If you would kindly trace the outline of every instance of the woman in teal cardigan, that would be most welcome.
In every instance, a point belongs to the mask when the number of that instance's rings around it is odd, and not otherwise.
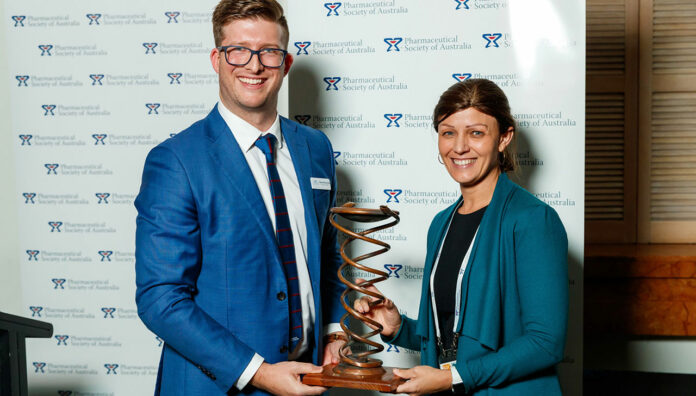
[[[428,229],[427,250],[418,321],[399,314],[391,299],[377,305],[371,297],[363,297],[355,302],[355,308],[381,324],[383,341],[421,352],[421,366],[394,372],[408,380],[397,389],[397,393],[427,394],[450,390],[455,393],[482,395],[561,395],[555,366],[563,357],[566,334],[568,305],[567,236],[557,213],[550,207],[508,179],[505,172],[515,168],[509,148],[515,133],[515,125],[505,93],[490,80],[471,79],[455,84],[443,93],[433,115],[441,161],[451,176],[460,186],[461,198],[454,204],[436,215]]]

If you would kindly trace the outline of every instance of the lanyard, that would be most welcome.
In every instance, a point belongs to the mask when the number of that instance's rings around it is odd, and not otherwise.
[[[457,280],[455,298],[455,317],[452,331],[455,332],[461,313],[461,289],[464,273],[468,264],[469,258],[478,233],[479,226],[477,229],[465,255],[459,270]],[[438,266],[442,251],[442,248],[447,235],[446,233],[439,247],[438,254],[433,267],[430,278],[430,288],[431,302],[433,309],[434,321],[438,345],[441,346],[441,331],[440,331],[437,311],[435,298],[434,283],[435,274]],[[449,221],[447,229],[447,234],[449,231],[454,213],[453,214]]]

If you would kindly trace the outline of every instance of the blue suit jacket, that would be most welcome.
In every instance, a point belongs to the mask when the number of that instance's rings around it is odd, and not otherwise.
[[[566,335],[568,306],[567,235],[559,217],[553,209],[508,179],[503,173],[497,182],[493,197],[482,219],[462,282],[461,304],[462,310],[456,330],[461,334],[458,345],[456,367],[467,390],[477,395],[560,395],[560,388],[554,367],[563,357]],[[421,351],[421,364],[438,367],[436,340],[429,285],[430,275],[442,241],[446,234],[450,218],[461,201],[461,200],[436,215],[429,228],[421,299],[418,321],[402,316],[402,326],[393,340],[385,340],[400,346]]]
[[[277,297],[279,292],[288,292],[273,228],[258,188],[242,152],[216,107],[208,116],[154,148],[146,158],[140,192],[135,202],[138,211],[136,239],[136,300],[139,315],[148,328],[164,340],[156,393],[168,395],[213,395],[228,392],[248,364],[256,351],[270,363],[287,360],[289,354],[282,348],[288,342],[288,304]],[[333,150],[325,134],[281,117],[281,130],[290,151],[302,194],[307,232],[307,262],[316,311],[316,318],[310,346],[315,364],[321,359],[321,333],[324,324],[338,322],[343,311],[338,298],[344,286],[337,281],[336,271],[340,263],[335,230],[328,221],[329,209],[335,205],[336,186]],[[331,190],[312,189],[310,177],[329,179]]]

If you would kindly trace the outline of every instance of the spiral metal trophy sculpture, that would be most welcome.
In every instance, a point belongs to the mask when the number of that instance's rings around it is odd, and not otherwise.
[[[388,278],[388,274],[383,271],[371,268],[359,262],[382,254],[390,250],[390,245],[382,241],[369,237],[367,235],[392,227],[400,222],[399,214],[383,205],[378,209],[356,208],[355,203],[349,202],[340,207],[332,207],[330,221],[332,225],[347,236],[341,245],[340,252],[343,262],[338,271],[338,277],[347,287],[341,296],[341,302],[346,312],[341,319],[341,327],[348,336],[348,341],[339,351],[341,362],[337,365],[326,366],[322,374],[306,374],[302,382],[312,385],[333,386],[377,390],[383,392],[394,392],[396,388],[404,380],[392,374],[392,368],[382,366],[382,361],[369,356],[380,352],[385,348],[379,343],[368,339],[379,334],[383,328],[380,324],[355,310],[348,302],[348,295],[352,292],[370,296],[374,299],[369,306],[377,305],[386,300],[384,296],[367,288]],[[359,240],[382,247],[379,249],[351,259],[345,252],[347,245],[357,240]],[[354,222],[370,223],[392,219],[392,221],[360,232],[352,231],[337,223],[336,218],[340,216]],[[377,276],[358,285],[353,283],[344,276],[344,271],[350,267],[376,275]],[[349,316],[369,325],[375,329],[365,334],[359,334],[349,329],[345,322]],[[366,344],[375,348],[356,352],[351,352],[351,345]]]

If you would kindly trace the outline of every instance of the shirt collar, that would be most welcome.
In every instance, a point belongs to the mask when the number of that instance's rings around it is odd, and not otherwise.
[[[218,102],[217,109],[238,143],[243,152],[247,152],[253,147],[256,140],[261,136],[269,133],[275,136],[279,143],[278,149],[282,148],[284,143],[283,137],[281,132],[279,115],[276,113],[274,122],[267,131],[261,131],[225,107],[222,102]]]

